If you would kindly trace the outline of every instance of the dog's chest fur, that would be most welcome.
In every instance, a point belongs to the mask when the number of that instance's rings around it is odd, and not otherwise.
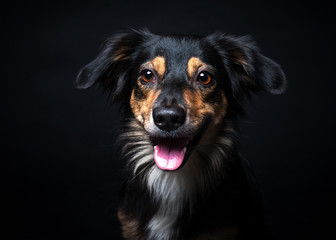
[[[161,240],[180,239],[182,233],[176,225],[183,223],[191,222],[195,211],[199,211],[200,204],[212,204],[207,202],[206,198],[201,197],[211,193],[225,177],[225,165],[231,164],[224,159],[229,160],[227,155],[233,146],[232,137],[235,134],[229,120],[224,124],[222,130],[208,134],[208,138],[204,139],[193,152],[185,166],[178,171],[173,172],[160,170],[154,163],[153,154],[153,147],[143,131],[141,126],[136,120],[131,119],[127,125],[124,132],[121,136],[124,140],[129,141],[124,146],[123,153],[128,162],[131,178],[139,178],[147,190],[148,199],[152,199],[152,208],[155,209],[142,227],[138,226],[137,234],[145,239]],[[123,200],[132,199],[128,196],[124,196]]]

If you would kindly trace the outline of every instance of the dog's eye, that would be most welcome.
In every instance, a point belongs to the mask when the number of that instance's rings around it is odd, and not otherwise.
[[[153,75],[152,71],[148,70],[144,70],[143,72],[142,70],[140,77],[143,82],[148,83],[154,80],[154,73]]]
[[[208,73],[210,72],[202,71],[204,72],[201,72],[198,76],[197,80],[201,83],[205,85],[209,85],[212,82],[213,78],[212,74]]]

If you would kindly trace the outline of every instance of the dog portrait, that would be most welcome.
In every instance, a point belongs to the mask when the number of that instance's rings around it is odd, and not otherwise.
[[[247,160],[238,151],[237,119],[244,114],[245,103],[252,94],[282,94],[286,88],[286,78],[280,66],[274,61],[263,55],[252,38],[247,36],[239,37],[217,32],[205,36],[177,34],[157,35],[145,29],[119,32],[106,40],[96,58],[81,69],[77,77],[77,87],[83,89],[98,84],[109,94],[113,102],[121,106],[122,121],[119,139],[122,147],[122,158],[126,167],[124,184],[121,189],[117,215],[120,223],[122,234],[125,239],[150,240],[265,239],[266,235],[263,220],[262,202],[257,182]]]

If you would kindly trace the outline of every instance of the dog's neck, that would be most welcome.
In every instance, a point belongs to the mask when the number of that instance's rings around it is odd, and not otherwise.
[[[158,210],[148,225],[149,232],[153,239],[168,239],[166,234],[174,234],[173,226],[183,208],[188,207],[191,214],[194,205],[191,199],[195,199],[192,195],[206,196],[206,191],[209,191],[209,185],[213,186],[219,182],[217,178],[225,178],[225,160],[228,159],[228,152],[234,147],[233,139],[235,134],[233,125],[227,120],[219,129],[214,127],[209,129],[210,134],[204,136],[193,150],[184,166],[176,171],[165,171],[158,168],[154,162],[153,151],[153,147],[148,136],[142,126],[135,119],[130,119],[127,124],[121,137],[128,141],[123,148],[123,155],[129,160],[128,164],[134,179],[139,177],[143,183],[148,189],[158,206]],[[222,131],[226,132],[223,135]],[[199,194],[201,190],[203,193]]]

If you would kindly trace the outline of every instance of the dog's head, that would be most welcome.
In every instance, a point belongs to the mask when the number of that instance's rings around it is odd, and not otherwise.
[[[97,58],[83,68],[77,78],[78,88],[87,88],[99,82],[107,89],[111,90],[114,100],[130,108],[134,116],[148,134],[154,147],[154,158],[159,168],[167,170],[176,170],[183,164],[186,148],[199,141],[205,130],[210,128],[215,129],[225,118],[242,112],[243,101],[245,96],[249,96],[251,91],[256,92],[264,91],[274,94],[280,94],[285,90],[286,80],[280,66],[270,59],[262,55],[251,40],[247,37],[234,37],[221,33],[216,33],[205,37],[193,36],[166,36],[156,35],[146,31],[130,31],[118,34],[107,40]]]

